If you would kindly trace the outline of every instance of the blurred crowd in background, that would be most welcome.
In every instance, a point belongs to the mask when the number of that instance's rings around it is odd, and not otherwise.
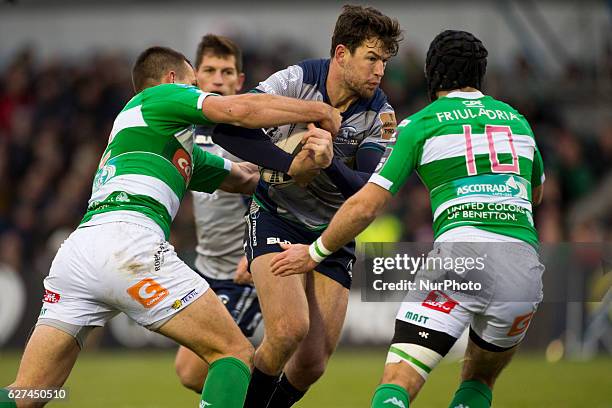
[[[0,262],[31,278],[44,276],[59,245],[71,230],[77,226],[87,206],[93,176],[116,115],[133,94],[130,73],[134,56],[118,52],[100,52],[70,60],[56,59],[40,60],[33,49],[22,49],[0,70]],[[607,49],[603,67],[569,64],[554,75],[544,73],[519,54],[508,67],[489,66],[484,92],[513,105],[527,118],[533,129],[544,159],[546,170],[545,198],[543,204],[535,210],[535,218],[542,242],[552,243],[564,241],[597,242],[612,240],[612,172],[608,166],[612,161],[612,129],[610,80],[612,76],[612,51]],[[428,193],[414,176],[381,217],[361,238],[367,241],[431,241],[433,237]],[[396,111],[398,121],[428,104],[423,73],[424,54],[404,45],[403,51],[387,66],[383,87]],[[275,71],[305,58],[314,57],[308,50],[281,43],[264,50],[244,46],[244,63],[247,80],[246,91]],[[174,226],[172,240],[179,253],[191,253],[195,242],[191,214],[191,202],[186,200]]]

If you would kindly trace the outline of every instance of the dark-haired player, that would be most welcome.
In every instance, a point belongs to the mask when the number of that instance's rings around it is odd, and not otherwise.
[[[123,312],[144,327],[164,335],[189,348],[211,365],[199,407],[242,408],[249,381],[253,348],[240,331],[221,302],[209,288],[209,284],[179,259],[173,248],[167,241],[172,221],[187,190],[211,192],[219,188],[232,192],[252,193],[256,179],[227,160],[203,151],[194,144],[194,124],[230,123],[254,128],[300,122],[322,120],[335,134],[340,121],[339,114],[327,104],[268,95],[214,96],[195,87],[196,77],[192,66],[183,54],[166,47],[150,47],[138,57],[132,71],[135,95],[117,116],[93,182],[92,193],[87,210],[80,225],[62,244],[44,281],[45,294],[39,319],[25,349],[15,381],[6,389],[0,389],[0,404],[5,408],[42,407],[48,400],[11,398],[16,389],[61,388],[72,369],[87,335],[93,327],[102,326],[119,312]]]
[[[396,126],[394,112],[379,87],[388,60],[397,53],[400,31],[398,22],[371,7],[345,6],[335,25],[329,59],[306,60],[274,74],[257,87],[258,92],[289,96],[309,100],[321,100],[339,109],[343,119],[340,132],[333,142],[334,158],[306,187],[280,176],[260,181],[255,193],[249,217],[246,250],[265,322],[265,338],[256,352],[254,362],[255,367],[245,407],[288,407],[300,399],[311,385],[323,375],[328,361],[337,344],[345,317],[351,280],[351,270],[354,259],[354,241],[338,248],[327,260],[305,276],[280,279],[270,274],[270,261],[281,249],[280,242],[309,243],[320,235],[343,202],[366,183],[379,161]],[[256,146],[246,136],[243,143],[231,152],[244,159],[259,164],[258,158],[249,155]],[[289,126],[267,129],[267,136],[281,146],[295,129]]]
[[[272,260],[272,272],[282,276],[309,271],[364,229],[404,183],[412,171],[416,170],[431,194],[435,243],[431,256],[449,256],[453,258],[482,257],[486,288],[482,292],[426,290],[410,292],[398,312],[394,334],[381,383],[372,400],[372,408],[407,408],[422,387],[428,375],[449,350],[466,327],[470,324],[470,338],[461,375],[462,382],[451,403],[450,408],[485,408],[491,405],[493,385],[502,370],[509,362],[524,336],[542,296],[541,276],[543,269],[537,255],[538,237],[532,219],[532,206],[541,202],[544,177],[542,160],[529,124],[515,109],[480,92],[485,73],[487,52],[481,41],[464,31],[444,31],[431,42],[426,61],[426,78],[432,104],[398,124],[398,138],[391,144],[369,183],[342,206],[323,235],[309,247],[303,245],[287,246],[287,251]],[[447,270],[422,270],[420,276],[438,276]]]

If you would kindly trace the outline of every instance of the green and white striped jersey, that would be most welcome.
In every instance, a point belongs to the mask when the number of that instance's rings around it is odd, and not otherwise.
[[[178,84],[164,84],[146,89],[132,98],[118,115],[113,126],[107,147],[103,154],[93,181],[92,193],[86,213],[80,225],[91,223],[93,217],[98,223],[114,211],[130,211],[142,214],[154,221],[168,238],[171,223],[177,212],[181,201],[187,189],[208,192],[216,190],[231,168],[231,162],[206,152],[194,144],[194,124],[210,125],[214,124],[202,114],[203,99],[212,94],[205,93],[193,86]]]
[[[389,145],[370,181],[396,194],[414,169],[430,192],[435,238],[456,227],[468,226],[518,239],[537,247],[539,241],[532,219],[532,189],[544,182],[543,163],[531,129],[526,119],[511,106],[478,92],[452,92],[445,97],[441,97],[422,110],[399,123],[396,140]]]

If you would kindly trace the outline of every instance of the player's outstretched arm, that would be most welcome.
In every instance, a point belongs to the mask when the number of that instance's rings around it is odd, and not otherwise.
[[[221,190],[232,193],[240,193],[248,195],[252,194],[254,192],[259,180],[259,174],[257,167],[247,162],[243,162],[239,163],[233,163],[230,172],[219,186]]]
[[[275,95],[250,93],[240,95],[209,97],[205,99],[202,105],[202,111],[207,118],[217,123],[226,123],[249,128],[262,128],[294,123],[319,122],[320,126],[334,135],[338,132],[341,122],[341,116],[338,110],[325,103],[316,101],[307,101]]]
[[[285,251],[275,256],[271,262],[271,272],[277,276],[286,276],[308,272],[312,270],[327,256],[336,251],[353,239],[371,223],[391,198],[391,193],[374,183],[367,183],[364,187],[345,202],[334,216],[329,226],[318,240],[310,246],[302,245],[280,244]]]

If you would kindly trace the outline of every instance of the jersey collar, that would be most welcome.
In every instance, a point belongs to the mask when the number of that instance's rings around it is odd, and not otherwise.
[[[483,95],[480,91],[470,92],[454,91],[446,95],[447,98],[453,98],[472,99],[478,99],[484,97],[484,93]]]

